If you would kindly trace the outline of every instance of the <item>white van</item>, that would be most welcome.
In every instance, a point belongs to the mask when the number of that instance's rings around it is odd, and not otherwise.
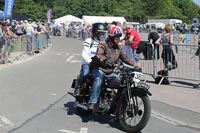
[[[134,28],[137,28],[137,26],[140,26],[140,23],[136,22],[125,22],[128,24],[132,24]]]

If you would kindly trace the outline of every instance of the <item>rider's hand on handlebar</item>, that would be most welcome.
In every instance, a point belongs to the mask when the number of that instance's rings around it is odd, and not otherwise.
[[[106,66],[106,67],[110,68],[114,68],[114,66],[112,62],[108,59],[105,59],[104,62]]]

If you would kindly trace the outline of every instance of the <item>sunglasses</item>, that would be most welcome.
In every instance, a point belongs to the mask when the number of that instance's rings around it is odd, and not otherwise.
[[[101,36],[105,36],[106,34],[106,32],[100,32],[96,35]]]
[[[123,29],[124,32],[126,29]]]
[[[131,28],[127,28],[125,29],[129,29]]]

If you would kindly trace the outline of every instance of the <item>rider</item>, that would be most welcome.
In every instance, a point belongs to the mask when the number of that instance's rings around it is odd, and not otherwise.
[[[92,75],[94,79],[94,80],[92,88],[92,92],[88,103],[88,108],[91,110],[93,110],[95,105],[98,101],[98,100],[100,93],[101,88],[103,84],[104,74],[111,74],[114,68],[113,67],[114,64],[117,63],[118,59],[120,59],[124,62],[130,65],[134,66],[135,63],[129,58],[126,55],[123,51],[121,47],[119,45],[121,35],[122,37],[122,33],[119,26],[113,26],[109,29],[108,33],[108,37],[106,40],[106,41],[100,43],[97,49],[97,51],[96,58],[93,58],[92,63],[96,61],[94,64],[92,71]]]
[[[94,57],[92,56],[96,55],[96,51],[98,46],[101,41],[105,41],[107,30],[106,25],[102,23],[94,23],[92,29],[92,37],[86,39],[83,44],[82,57],[83,58],[82,63],[80,77],[77,85],[74,91],[74,93],[77,97],[80,93],[80,89],[84,79],[89,73],[90,71],[90,65],[89,65],[92,60],[91,57]]]

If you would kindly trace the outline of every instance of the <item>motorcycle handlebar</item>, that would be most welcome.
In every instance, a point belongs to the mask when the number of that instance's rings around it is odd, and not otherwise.
[[[127,67],[131,69],[134,69],[136,67],[126,64],[127,63],[123,63],[123,66]]]

